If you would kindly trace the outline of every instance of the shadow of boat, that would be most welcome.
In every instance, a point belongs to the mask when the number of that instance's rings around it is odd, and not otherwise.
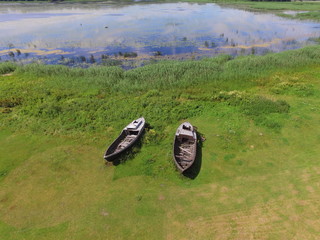
[[[104,159],[108,162],[113,162],[114,165],[117,165],[125,161],[130,157],[131,157],[132,153],[136,152],[131,150],[135,150],[134,146],[138,146],[139,149],[139,142],[140,144],[140,149],[141,147],[141,138],[144,132],[145,128],[145,122],[146,124],[144,117],[141,117],[135,120],[134,120],[130,123],[123,129],[121,133],[112,143],[107,149],[104,155]]]
[[[136,141],[134,145],[127,149],[123,152],[119,154],[116,158],[111,161],[106,161],[106,163],[107,165],[111,163],[112,165],[117,166],[120,164],[122,164],[129,160],[133,159],[140,151],[142,146],[142,142],[143,136],[144,133],[143,132],[141,138],[138,138],[140,139]]]
[[[203,147],[202,135],[201,133],[197,131],[197,137],[198,141],[197,144],[197,152],[195,160],[191,167],[187,169],[187,170],[182,173],[185,177],[192,179],[195,179],[199,174],[201,169],[202,161],[202,145]]]
[[[129,160],[133,159],[140,151],[141,149],[145,131],[143,131],[140,138],[130,147],[128,148],[117,156],[117,157],[112,160],[108,161],[110,160],[105,161],[105,164],[108,165],[111,163],[112,165],[117,166],[120,164],[122,164]]]

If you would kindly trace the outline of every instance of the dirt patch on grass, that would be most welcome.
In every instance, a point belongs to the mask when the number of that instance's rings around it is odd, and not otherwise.
[[[14,74],[12,73],[6,73],[8,74],[4,74],[0,75],[5,77],[6,76],[12,76]]]
[[[301,208],[296,200],[286,198],[282,196],[277,200],[264,204],[260,204],[250,208],[245,208],[238,210],[230,210],[229,212],[207,217],[200,216],[180,223],[177,227],[182,228],[187,232],[182,236],[188,236],[192,239],[241,239],[245,240],[250,239],[294,239],[297,235],[302,236],[304,235],[303,239],[313,239],[317,237],[316,233],[320,231],[320,226],[318,216],[320,209],[315,201],[308,201],[308,207]],[[313,230],[309,231],[312,225]]]
[[[307,186],[306,188],[309,193],[314,193],[315,191],[313,187],[311,186]]]
[[[158,198],[161,202],[162,201],[165,200],[165,196],[161,194],[160,194]]]

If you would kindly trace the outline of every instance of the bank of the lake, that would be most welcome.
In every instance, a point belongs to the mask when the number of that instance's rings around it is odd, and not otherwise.
[[[274,12],[279,16],[294,19],[307,20],[311,20],[320,21],[320,1],[304,1],[300,2],[296,1],[292,2],[280,2],[246,1],[239,1],[231,3],[223,2],[227,5],[231,4],[233,6],[248,9],[266,12]]]
[[[280,16],[289,18],[293,19],[308,20],[313,20],[320,21],[320,12],[319,14],[320,7],[320,2],[318,1],[259,1],[237,0],[211,0],[213,1],[207,0],[184,0],[184,2],[201,2],[205,3],[212,2],[222,5],[227,6],[237,7],[242,9],[258,11],[265,12],[270,12],[275,13]],[[294,12],[286,12],[290,10]]]
[[[7,239],[226,239],[287,239],[294,238],[313,239],[320,235],[319,214],[319,184],[320,128],[320,46],[262,56],[245,56],[234,59],[224,56],[193,61],[166,61],[127,71],[116,67],[95,67],[83,69],[32,64],[24,66],[7,63],[0,63],[0,153],[0,235]],[[176,127],[184,120],[191,121],[206,140],[200,145],[198,166],[188,177],[180,176],[175,169],[172,159],[172,141]],[[149,124],[141,143],[123,163],[117,166],[105,165],[102,157],[105,149],[127,123],[140,116],[144,116]]]

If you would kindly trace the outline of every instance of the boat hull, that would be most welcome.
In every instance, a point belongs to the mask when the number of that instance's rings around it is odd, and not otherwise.
[[[182,173],[188,169],[192,166],[196,158],[197,150],[197,137],[196,132],[191,124],[187,122],[181,124],[178,128],[174,139],[173,150],[173,159],[176,166],[179,172]],[[183,128],[185,127],[189,128],[186,130]]]
[[[143,120],[141,120],[141,124],[137,130],[136,131],[132,131],[132,129],[129,129],[130,124],[125,128],[123,129],[121,133],[108,148],[105,153],[103,158],[107,161],[112,161],[119,157],[123,153],[130,149],[140,138],[144,130],[145,126],[145,122],[144,118],[139,118]]]

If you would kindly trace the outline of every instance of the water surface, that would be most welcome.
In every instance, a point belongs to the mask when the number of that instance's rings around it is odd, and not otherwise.
[[[71,65],[89,62],[93,63],[103,62],[107,64],[123,64],[124,60],[142,60],[168,58],[178,59],[197,58],[225,53],[234,55],[247,54],[262,54],[270,51],[275,52],[302,47],[313,43],[309,39],[320,36],[319,23],[284,19],[271,14],[258,13],[224,7],[214,4],[179,3],[119,4],[48,4],[43,3],[39,4],[0,4],[0,56],[2,61],[9,59],[20,61],[28,61],[38,59],[47,63],[63,63]]]

